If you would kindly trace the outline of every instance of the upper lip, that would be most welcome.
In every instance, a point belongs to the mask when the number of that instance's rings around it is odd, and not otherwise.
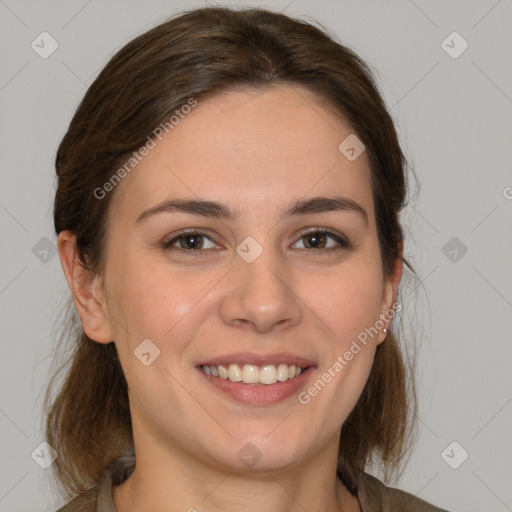
[[[293,365],[301,367],[306,367],[313,366],[314,362],[310,360],[293,354],[280,352],[278,353],[270,353],[266,354],[245,352],[247,353],[235,353],[227,355],[218,356],[210,358],[199,363],[198,366],[208,365],[211,366],[225,366],[232,364],[244,365],[245,364],[257,366],[262,366],[266,364],[282,364]]]

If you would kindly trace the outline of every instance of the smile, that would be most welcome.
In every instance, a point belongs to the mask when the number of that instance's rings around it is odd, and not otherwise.
[[[270,364],[259,366],[247,364],[241,365],[236,364],[222,365],[202,365],[200,368],[205,374],[234,382],[241,382],[245,384],[260,384],[269,385],[293,379],[301,375],[306,368],[282,363],[278,365]]]

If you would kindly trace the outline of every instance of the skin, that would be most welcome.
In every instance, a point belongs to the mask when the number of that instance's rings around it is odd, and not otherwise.
[[[350,162],[337,147],[353,131],[308,89],[280,85],[266,90],[231,92],[200,102],[115,189],[108,218],[104,275],[91,275],[80,265],[72,232],[61,232],[58,243],[60,257],[85,333],[99,343],[115,342],[128,383],[137,465],[134,474],[113,492],[118,512],[161,510],[212,510],[279,511],[361,510],[359,502],[336,477],[336,462],[341,426],[355,405],[368,378],[376,347],[387,336],[382,330],[305,406],[294,396],[272,405],[258,406],[235,402],[210,385],[195,367],[202,360],[231,352],[288,352],[312,359],[317,367],[307,386],[317,380],[350,346],[355,337],[393,306],[402,269],[400,258],[390,279],[383,278],[366,153]],[[206,199],[220,202],[239,211],[235,221],[201,217],[185,213],[161,213],[135,223],[140,213],[170,198]],[[297,199],[336,195],[350,198],[365,209],[369,221],[351,211],[331,211],[283,219],[283,211]],[[202,239],[204,257],[189,255],[178,241],[171,250],[161,244],[176,237],[181,229],[200,229],[212,240]],[[350,240],[350,248],[341,247],[328,236],[326,252],[319,254],[303,231],[309,228],[330,228]],[[149,337],[162,353],[150,366],[145,366],[132,354],[141,341]],[[264,250],[254,262],[246,263],[235,250],[248,235],[254,238]],[[236,454],[247,442],[253,443],[263,455],[254,467],[246,468]]]

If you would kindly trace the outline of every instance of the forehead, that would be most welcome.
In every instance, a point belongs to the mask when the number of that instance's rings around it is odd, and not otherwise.
[[[353,129],[330,106],[304,87],[281,85],[269,89],[231,91],[203,100],[197,100],[197,105],[177,123],[170,132],[155,140],[156,144],[117,187],[112,206],[120,214],[136,215],[143,209],[170,198],[179,197],[212,199],[226,204],[242,214],[261,215],[262,210],[279,212],[294,199],[331,194],[346,196],[366,205],[369,215],[373,214],[369,167],[365,152],[351,162],[338,147],[349,136],[354,137]]]

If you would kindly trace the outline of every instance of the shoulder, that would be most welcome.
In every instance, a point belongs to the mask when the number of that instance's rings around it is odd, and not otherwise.
[[[106,470],[97,484],[86,491],[80,494],[57,511],[55,512],[115,512],[115,507],[112,490],[114,486],[120,484],[133,472],[135,465],[135,458],[131,453],[127,455],[115,460]]]
[[[65,505],[57,510],[57,512],[98,512],[98,498],[99,490],[98,486],[96,486],[80,494],[73,499]]]
[[[402,512],[448,512],[445,510],[437,507],[409,493],[386,485],[377,478],[365,472],[359,472],[357,483],[358,491],[358,497],[361,503],[363,512],[394,512],[398,510]]]

